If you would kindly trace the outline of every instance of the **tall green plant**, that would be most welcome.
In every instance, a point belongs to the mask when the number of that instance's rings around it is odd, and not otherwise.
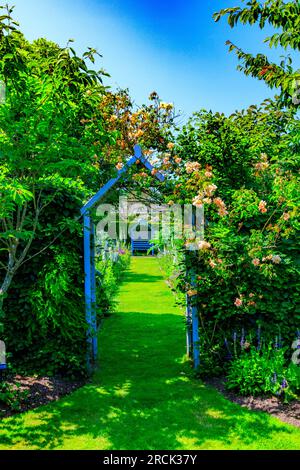
[[[215,21],[219,21],[223,16],[227,16],[228,22],[232,29],[239,23],[252,25],[257,24],[262,30],[266,25],[270,25],[275,29],[274,34],[264,40],[271,48],[281,47],[285,49],[289,48],[296,51],[300,51],[300,5],[298,0],[292,0],[288,1],[280,0],[267,0],[263,2],[256,0],[241,0],[246,5],[226,8],[214,14]],[[281,103],[295,109],[300,103],[300,69],[293,69],[293,63],[290,56],[278,63],[272,62],[266,55],[259,53],[255,55],[245,52],[229,40],[225,43],[229,46],[229,51],[233,51],[236,53],[240,63],[238,69],[245,73],[265,82],[271,88],[279,88],[281,92]]]

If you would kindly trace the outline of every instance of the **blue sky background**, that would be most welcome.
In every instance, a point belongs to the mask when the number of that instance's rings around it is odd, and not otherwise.
[[[79,52],[83,52],[87,46],[95,47],[104,56],[96,65],[106,69],[112,77],[104,82],[114,88],[128,88],[136,104],[140,105],[147,100],[149,94],[155,90],[164,101],[173,102],[177,110],[182,112],[184,121],[192,112],[204,108],[229,114],[237,109],[242,109],[254,103],[258,103],[275,94],[261,82],[253,78],[245,76],[236,70],[237,59],[234,53],[229,54],[224,42],[229,39],[249,53],[265,52],[276,60],[284,51],[271,51],[263,42],[264,37],[272,30],[262,31],[255,26],[250,27],[242,26],[231,29],[224,18],[220,23],[213,23],[212,14],[222,8],[241,4],[241,0],[65,0],[13,0],[8,3],[15,6],[14,17],[20,22],[21,28],[27,39],[32,40],[39,37],[46,37],[64,46],[70,38],[75,39],[74,47]]]

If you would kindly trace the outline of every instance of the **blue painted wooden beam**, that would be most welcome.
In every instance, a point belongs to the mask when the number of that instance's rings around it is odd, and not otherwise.
[[[196,306],[192,306],[192,332],[193,354],[193,361],[194,369],[198,369],[200,365],[200,348],[199,327],[199,322],[198,311]]]
[[[121,178],[134,163],[139,159],[143,165],[151,171],[155,168],[143,157],[141,148],[138,144],[134,148],[135,153],[118,173],[116,177],[109,180],[90,200],[85,204],[81,210],[81,214],[84,215],[88,211],[92,209],[105,195]],[[161,183],[165,179],[163,175],[158,172],[155,176]]]
[[[94,363],[96,362],[98,350],[97,322],[96,287],[96,280],[95,257],[95,225],[91,219],[91,323],[92,345],[92,359]]]
[[[91,332],[92,328],[92,294],[91,287],[92,283],[91,274],[91,221],[89,213],[85,213],[84,218],[84,261],[85,283],[85,306],[87,329],[87,367],[90,372],[92,368],[92,336]]]

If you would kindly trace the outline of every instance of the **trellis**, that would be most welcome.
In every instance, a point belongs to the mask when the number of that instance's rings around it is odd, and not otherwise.
[[[138,161],[144,165],[151,172],[154,168],[147,159],[143,156],[141,147],[137,144],[134,148],[134,153],[120,171],[118,171],[117,176],[111,179],[85,204],[81,210],[81,215],[83,216],[84,236],[84,262],[85,284],[85,309],[86,321],[88,326],[87,337],[88,346],[87,351],[87,367],[91,371],[96,361],[98,351],[96,293],[96,278],[95,255],[95,226],[91,212],[100,202],[104,197],[121,179],[125,175],[129,168]],[[193,355],[194,363],[194,367],[198,367],[199,363],[199,347],[198,324],[198,317],[196,307],[191,305],[190,301],[187,299],[186,321],[187,319],[187,349],[188,355]],[[155,171],[155,177],[162,182],[166,178],[160,173]]]

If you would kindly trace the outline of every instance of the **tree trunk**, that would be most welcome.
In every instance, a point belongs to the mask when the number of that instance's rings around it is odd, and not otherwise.
[[[8,291],[13,279],[14,273],[13,271],[7,271],[6,275],[0,289],[0,324],[1,322],[1,318],[3,318],[3,304],[5,295]]]

